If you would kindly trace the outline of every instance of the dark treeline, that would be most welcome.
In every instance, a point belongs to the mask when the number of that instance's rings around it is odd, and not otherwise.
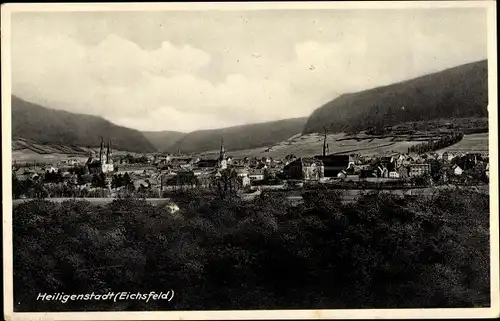
[[[218,194],[184,192],[172,196],[182,210],[172,213],[163,206],[132,199],[116,200],[104,207],[76,200],[59,203],[42,200],[31,201],[15,206],[13,214],[14,284],[14,311],[166,310],[341,308],[446,308],[489,306],[489,196],[461,190],[441,191],[430,198],[405,198],[381,194],[365,195],[355,204],[341,204],[337,193],[316,191],[304,195],[304,204],[293,208],[283,197],[264,195],[252,202],[243,202],[230,197],[221,200]],[[38,293],[85,293],[170,291],[175,290],[176,296],[171,302],[157,301],[144,302],[138,301],[69,301],[65,304],[55,301],[36,301]]]
[[[441,149],[455,144],[463,139],[463,133],[455,133],[447,135],[442,137],[438,140],[434,140],[427,142],[422,143],[412,146],[408,148],[408,153],[416,153],[420,154]]]

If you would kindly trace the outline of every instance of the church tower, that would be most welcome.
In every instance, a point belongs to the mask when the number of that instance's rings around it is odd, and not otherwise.
[[[114,166],[112,161],[111,148],[110,146],[111,144],[109,139],[108,142],[106,146],[106,152],[104,161],[101,164],[102,172],[105,173],[113,172],[114,170]]]
[[[328,129],[324,128],[324,132],[323,149],[323,156],[327,156],[327,153],[329,153],[328,149],[327,140],[327,130]]]
[[[219,157],[219,161],[225,160],[226,156],[225,158],[225,153],[224,144],[223,137],[221,140],[220,152]]]
[[[223,138],[222,137],[221,142],[219,157],[219,161],[218,159],[219,167],[220,169],[224,169],[227,168],[227,162],[225,153],[224,144]]]
[[[103,150],[104,146],[103,145],[103,137],[101,136],[100,150],[99,155],[99,161],[102,165],[103,161],[102,163]]]
[[[106,155],[106,163],[108,164],[112,162],[110,162],[111,158],[110,145],[110,141],[108,141]]]

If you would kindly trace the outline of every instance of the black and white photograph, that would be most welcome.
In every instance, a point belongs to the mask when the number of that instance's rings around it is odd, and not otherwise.
[[[4,311],[9,320],[186,319],[290,318],[499,317],[496,6],[494,1],[359,2],[178,3],[12,4],[2,5],[2,188],[4,259]]]

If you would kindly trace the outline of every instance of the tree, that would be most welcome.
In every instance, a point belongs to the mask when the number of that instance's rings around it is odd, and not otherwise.
[[[106,180],[104,172],[99,174],[94,174],[92,178],[92,186],[96,188],[105,188],[106,186]]]
[[[129,191],[134,191],[134,186],[132,181],[127,171],[123,176],[123,186]]]

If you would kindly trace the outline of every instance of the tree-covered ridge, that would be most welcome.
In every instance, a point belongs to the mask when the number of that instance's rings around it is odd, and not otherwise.
[[[88,115],[76,114],[60,110],[49,109],[39,105],[25,101],[15,96],[12,96],[12,137],[28,139],[41,144],[67,145],[71,146],[92,147],[99,147],[102,137],[106,140],[111,139],[113,149],[125,150],[135,152],[152,152],[157,150],[144,135],[140,131],[116,125],[100,117]]]
[[[332,132],[354,132],[367,129],[400,124],[405,122],[418,121],[428,121],[443,118],[487,117],[488,95],[488,72],[487,59],[449,69],[410,80],[386,86],[363,91],[356,93],[345,94],[327,103],[314,111],[309,118],[304,129],[304,133],[322,132],[324,126]]]
[[[221,138],[224,138],[224,145],[227,150],[242,150],[262,147],[266,147],[285,140],[297,134],[301,133],[308,118],[294,118],[275,121],[237,126],[210,130],[199,130],[188,133],[172,146],[169,151],[176,152],[179,150],[184,153],[200,152],[217,150],[220,148]]]
[[[153,144],[157,151],[162,152],[169,151],[174,144],[187,134],[185,133],[174,131],[143,131],[144,136]]]
[[[58,203],[43,200],[26,202],[16,206],[13,213],[14,257],[14,299],[16,311],[107,310],[160,310],[342,308],[446,308],[489,306],[489,196],[463,190],[437,192],[432,198],[406,198],[382,194],[365,195],[355,204],[341,204],[334,193],[317,191],[304,195],[305,204],[293,208],[283,197],[266,195],[251,202],[243,202],[232,197],[222,199],[216,194],[181,193],[173,198],[182,210],[172,215],[164,206],[154,206],[144,201],[131,199],[116,200],[104,207],[77,200]],[[117,304],[103,301],[56,302],[36,301],[37,294],[52,292],[77,293],[132,291],[140,292],[160,291],[174,289],[177,296],[171,301],[122,301]]]

